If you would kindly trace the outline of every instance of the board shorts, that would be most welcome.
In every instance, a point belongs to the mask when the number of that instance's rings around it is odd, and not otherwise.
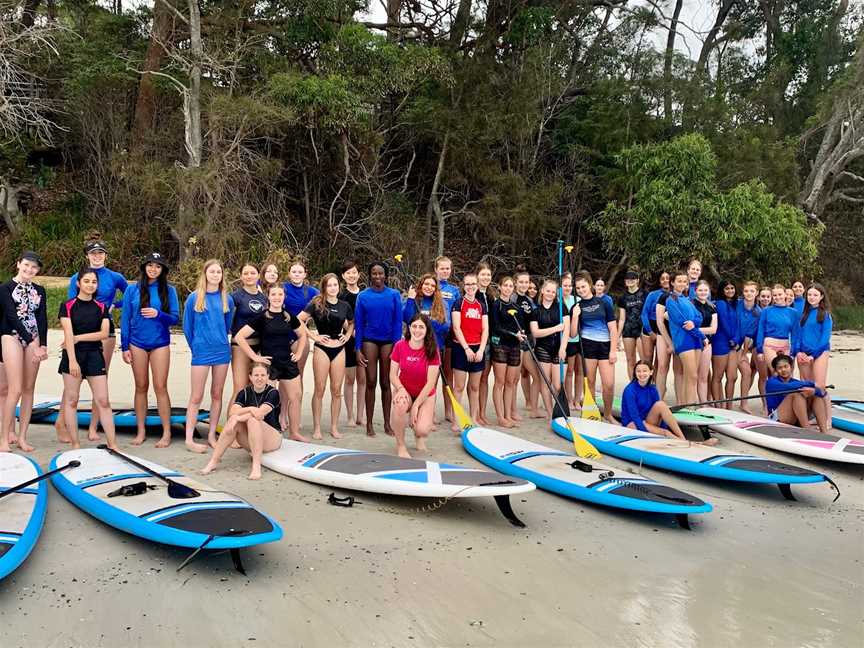
[[[478,362],[470,362],[466,355],[465,349],[459,345],[455,345],[452,350],[451,363],[452,369],[470,373],[479,373],[483,371],[485,367],[485,359]],[[475,352],[479,349],[480,345],[469,345],[470,349]]]
[[[641,336],[642,330],[642,326],[641,321],[633,322],[625,321],[624,325],[622,329],[622,337],[627,338],[637,339]]]
[[[582,348],[585,360],[608,360],[611,349],[611,341],[599,341],[582,337]]]
[[[555,349],[537,344],[534,350],[538,361],[542,363],[551,364],[559,364],[558,350],[556,347]]]
[[[300,375],[298,366],[293,360],[281,361],[275,359],[271,360],[270,371],[269,371],[271,380],[291,380],[298,377]]]
[[[505,364],[510,367],[518,367],[521,363],[521,352],[519,346],[509,346],[498,344],[494,344],[490,346],[492,363]]]
[[[107,372],[103,353],[101,349],[92,349],[76,350],[76,359],[79,365],[82,377],[106,376]],[[69,374],[69,359],[66,349],[62,351],[60,363],[58,369],[58,374]]]
[[[580,355],[580,341],[572,341],[567,343],[566,354],[567,358],[574,357]]]

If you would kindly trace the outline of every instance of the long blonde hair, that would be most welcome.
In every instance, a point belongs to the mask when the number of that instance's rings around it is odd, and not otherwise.
[[[197,283],[196,289],[195,312],[202,313],[206,310],[206,302],[207,282],[206,273],[209,268],[214,265],[219,265],[223,272],[218,288],[221,295],[222,307],[222,312],[225,313],[229,312],[228,299],[228,294],[225,285],[225,276],[224,267],[218,259],[209,259],[204,264]]]

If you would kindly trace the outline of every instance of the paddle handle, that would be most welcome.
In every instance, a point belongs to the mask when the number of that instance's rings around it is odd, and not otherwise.
[[[72,460],[67,464],[62,466],[19,484],[1,492],[0,493],[0,499],[26,488],[31,485],[32,485],[61,472],[69,468],[74,468],[81,465],[80,461],[76,460]]]
[[[740,397],[699,402],[690,403],[672,406],[671,411],[675,412],[685,408],[698,407],[709,405],[741,401],[755,399],[760,399],[767,396],[791,394],[800,392],[802,388],[793,389],[762,394],[751,395]],[[833,389],[836,387],[832,384],[825,387],[827,389]]]
[[[169,485],[175,482],[172,480],[162,475],[156,471],[118,451],[111,448],[106,444],[100,444],[97,449],[105,450],[111,454],[120,458],[124,461],[138,468],[144,472],[164,482]]]

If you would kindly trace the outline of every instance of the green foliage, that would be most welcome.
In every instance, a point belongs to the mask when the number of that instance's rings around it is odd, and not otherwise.
[[[835,307],[832,314],[834,321],[834,331],[849,330],[856,331],[864,333],[864,305],[848,305]]]
[[[813,270],[821,228],[808,227],[804,213],[788,203],[778,203],[761,182],[754,180],[736,186],[726,192],[719,191],[716,185],[717,160],[707,140],[699,135],[685,135],[665,143],[635,146],[624,150],[619,157],[625,197],[611,202],[599,217],[591,222],[591,229],[599,235],[608,251],[650,270],[678,268],[689,256],[695,256],[736,276],[778,280],[790,280]]]
[[[364,105],[361,97],[352,90],[348,79],[338,75],[323,77],[293,73],[284,73],[273,76],[269,81],[268,90],[270,98],[279,105],[296,112],[305,127],[339,132],[357,126],[364,117],[368,117],[368,107]]]

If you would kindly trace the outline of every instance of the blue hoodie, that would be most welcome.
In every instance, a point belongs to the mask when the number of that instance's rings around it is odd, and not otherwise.
[[[144,318],[140,313],[140,288],[137,283],[129,286],[125,292],[122,303],[121,328],[121,351],[129,351],[130,344],[142,349],[149,351],[166,346],[170,343],[170,327],[177,324],[179,320],[179,303],[176,290],[172,285],[168,284],[168,312],[163,311],[156,283],[148,283],[148,288],[151,307],[157,310],[157,316],[153,318]]]
[[[357,303],[355,311],[355,348],[361,351],[363,340],[371,340],[390,343],[400,339],[402,335],[402,306],[400,293],[394,289],[386,286],[380,291],[370,287],[361,291],[357,297]]]
[[[793,353],[801,352],[814,358],[821,356],[824,352],[829,351],[833,325],[833,320],[830,313],[826,313],[823,322],[819,323],[817,319],[819,309],[811,309],[808,313],[803,325],[798,327],[796,336],[793,340]]]
[[[231,358],[231,352],[228,337],[231,331],[231,324],[235,309],[233,298],[229,295],[227,299],[228,312],[223,312],[221,293],[217,291],[206,293],[203,313],[195,311],[195,303],[198,291],[193,291],[186,299],[183,320],[183,331],[191,351],[193,366],[210,366],[228,364]]]
[[[430,318],[439,349],[444,349],[447,335],[451,327],[451,315],[450,311],[445,309],[445,322],[440,322]],[[416,299],[407,299],[403,307],[402,316],[403,322],[407,325],[417,311]],[[420,312],[429,316],[432,306],[433,298],[423,296]]]

